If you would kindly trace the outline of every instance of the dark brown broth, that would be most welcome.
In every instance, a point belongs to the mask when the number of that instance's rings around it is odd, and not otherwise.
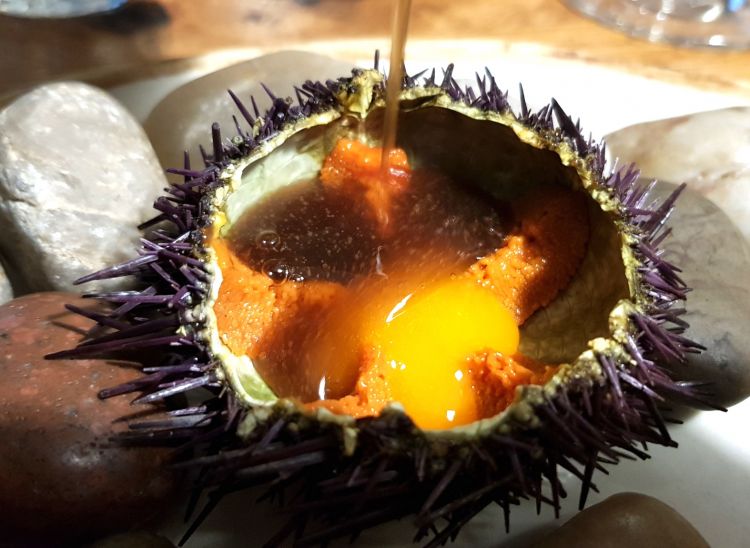
[[[391,268],[418,268],[427,258],[461,269],[501,246],[510,228],[511,216],[494,199],[455,184],[444,177],[429,171],[415,170],[407,190],[394,201],[392,215],[396,229],[390,237],[378,237],[373,215],[364,206],[354,204],[349,194],[323,188],[318,181],[302,181],[277,191],[243,214],[227,235],[228,245],[235,254],[252,267],[263,272],[276,281],[326,280],[345,284],[358,277],[373,275],[387,275]]]

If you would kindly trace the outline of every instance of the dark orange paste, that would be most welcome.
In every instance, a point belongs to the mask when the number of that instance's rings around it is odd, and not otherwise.
[[[482,284],[490,287],[513,313],[519,326],[537,310],[549,304],[562,288],[566,287],[574,275],[584,256],[589,235],[588,215],[585,201],[580,193],[575,193],[562,187],[546,187],[530,192],[519,204],[517,215],[520,220],[520,228],[507,239],[507,245],[499,249],[494,253],[479,260],[469,268],[469,274]]]

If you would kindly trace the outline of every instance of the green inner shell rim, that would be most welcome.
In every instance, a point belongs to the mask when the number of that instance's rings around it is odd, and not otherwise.
[[[594,352],[605,352],[626,362],[632,361],[622,345],[626,334],[634,331],[629,319],[631,312],[639,309],[638,263],[631,252],[631,238],[619,207],[610,190],[594,178],[585,158],[578,157],[567,142],[552,134],[538,133],[522,125],[510,114],[483,111],[452,100],[439,88],[414,88],[402,92],[398,145],[406,151],[413,167],[431,167],[457,181],[480,185],[496,197],[509,200],[537,184],[559,184],[584,191],[591,197],[589,210],[591,231],[587,254],[575,278],[551,304],[531,317],[521,329],[521,352],[545,362],[564,364],[547,386],[520,386],[513,404],[497,416],[450,430],[458,434],[502,427],[506,416],[533,423],[533,405],[542,402],[545,391],[552,396],[568,377],[596,382],[604,378]],[[261,145],[251,155],[226,167],[221,176],[226,183],[212,197],[211,225],[221,235],[261,198],[282,187],[317,176],[323,161],[338,139],[349,136],[377,146],[383,117],[383,100],[373,98],[371,85],[359,85],[352,95],[343,96],[340,109],[326,111],[292,124]],[[208,320],[203,336],[222,365],[221,372],[241,402],[264,414],[277,407],[299,412],[297,404],[278,398],[264,382],[247,356],[237,357],[221,342],[212,308],[222,280],[214,252],[207,247],[205,259],[214,273],[208,300],[201,306]],[[355,419],[321,410],[310,412],[323,421],[352,424]],[[365,84],[372,74],[364,73]],[[400,410],[399,404],[388,406]]]

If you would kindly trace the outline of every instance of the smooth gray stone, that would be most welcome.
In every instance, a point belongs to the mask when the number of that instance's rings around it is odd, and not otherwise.
[[[682,276],[687,285],[693,289],[687,296],[687,313],[684,317],[691,325],[686,335],[708,348],[704,353],[688,355],[687,364],[675,364],[674,370],[679,378],[711,382],[710,390],[714,395],[713,401],[726,406],[739,402],[750,395],[750,293],[750,247],[727,215],[713,202],[688,187],[679,198],[669,223],[673,228],[673,235],[663,243],[666,258],[682,269]],[[676,186],[660,182],[652,193],[653,197],[666,197]]]
[[[6,302],[10,301],[13,297],[12,287],[3,267],[0,263],[0,306]]]
[[[81,83],[58,83],[40,87],[22,96],[0,113],[0,253],[7,261],[8,273],[18,293],[51,290],[76,290],[72,283],[76,278],[131,257],[138,245],[137,225],[155,215],[152,203],[166,185],[166,180],[143,129],[123,107],[103,91]],[[103,286],[116,288],[121,283],[87,284],[87,290]]]
[[[189,152],[194,166],[202,166],[198,147],[202,144],[210,152],[212,123],[219,122],[224,139],[238,135],[232,116],[236,115],[245,132],[249,128],[227,92],[229,88],[242,100],[249,112],[253,113],[250,97],[254,96],[261,113],[270,107],[271,101],[261,84],[265,84],[278,97],[295,97],[294,86],[302,84],[306,80],[320,80],[333,79],[351,74],[351,64],[309,52],[284,51],[263,56],[222,69],[188,83],[169,94],[153,110],[143,125],[163,166],[168,167],[182,167],[184,150]]]
[[[746,240],[750,243],[750,107],[736,107],[638,124],[619,130],[605,137],[611,158],[618,158],[621,164],[635,162],[644,176],[678,183],[688,182],[692,189],[709,198],[723,209],[735,223]]]

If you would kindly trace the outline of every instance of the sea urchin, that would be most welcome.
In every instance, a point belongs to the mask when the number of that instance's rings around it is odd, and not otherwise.
[[[580,505],[584,505],[595,471],[624,458],[646,458],[646,443],[674,446],[658,407],[663,402],[700,400],[696,385],[674,381],[665,366],[700,348],[685,337],[679,304],[688,293],[676,268],[662,259],[658,247],[667,234],[664,224],[680,191],[660,204],[651,202],[633,167],[607,172],[603,145],[588,139],[556,102],[532,113],[521,94],[521,110],[515,114],[490,73],[477,77],[476,87],[460,87],[448,66],[439,82],[434,73],[403,79],[398,150],[383,170],[376,153],[384,107],[384,77],[376,70],[355,70],[352,77],[324,83],[307,81],[297,88],[297,103],[277,97],[263,116],[231,94],[241,116],[230,140],[213,124],[213,150],[203,153],[204,169],[169,169],[184,178],[154,203],[160,215],[142,228],[151,230],[137,258],[86,277],[78,282],[125,276],[137,278],[139,290],[88,295],[117,305],[110,314],[93,316],[107,330],[58,358],[157,348],[164,361],[144,366],[140,380],[102,392],[101,397],[139,391],[137,402],[171,401],[172,408],[166,420],[132,423],[128,442],[178,445],[181,465],[195,471],[194,509],[201,491],[209,497],[186,536],[192,532],[225,494],[250,486],[267,485],[269,497],[288,493],[289,524],[268,542],[272,546],[293,537],[299,545],[319,543],[413,514],[417,537],[437,546],[451,539],[483,508],[497,502],[507,523],[511,505],[526,497],[558,508],[565,492],[557,474],[561,467],[581,479]],[[448,382],[437,378],[446,371],[457,378]],[[467,310],[456,320],[451,310]],[[462,339],[460,348],[444,341]],[[401,377],[398,370],[418,371]]]

